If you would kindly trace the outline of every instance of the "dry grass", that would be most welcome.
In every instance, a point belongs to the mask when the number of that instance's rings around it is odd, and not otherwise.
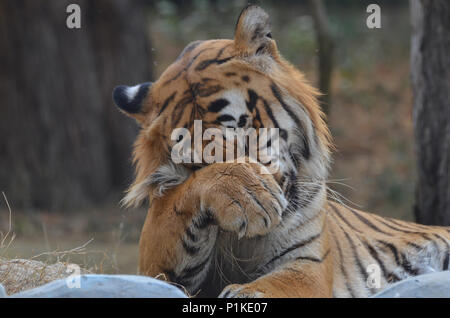
[[[1,232],[0,230],[0,257],[4,256],[4,255],[14,240],[15,239],[15,235],[12,231],[12,211],[6,196],[4,192],[2,190],[2,194],[8,209],[9,216],[8,229],[6,233]]]
[[[27,216],[21,213],[13,213],[5,193],[2,193],[7,210],[3,210],[0,216],[8,220],[6,229],[2,229],[0,224],[0,283],[5,287],[7,294],[11,294],[42,285],[54,280],[67,277],[73,273],[73,264],[77,264],[82,274],[89,273],[123,273],[136,274],[137,264],[137,244],[126,242],[126,236],[123,232],[125,227],[123,219],[120,223],[119,231],[108,229],[108,232],[114,233],[108,241],[100,239],[97,244],[92,237],[85,240],[86,233],[77,233],[77,235],[64,235],[60,236],[57,230],[59,222],[54,223],[42,221],[40,226],[31,222]],[[38,231],[38,227],[43,231],[42,235],[30,237],[23,233],[17,236],[14,230],[15,221],[22,225],[26,224],[26,228],[35,227],[31,233]],[[65,221],[76,225],[77,220],[70,216]],[[79,241],[84,238],[84,243],[74,247],[76,241]]]
[[[0,258],[0,282],[5,288],[8,295],[40,286],[57,279],[65,278],[74,273],[70,263],[59,262],[52,264],[48,264],[40,261],[21,259],[13,259],[11,260]],[[90,272],[80,268],[80,274],[86,274]]]
[[[1,192],[8,210],[8,229],[5,233],[0,230],[0,282],[5,288],[7,294],[11,294],[42,285],[54,280],[69,276],[72,272],[69,267],[69,263],[62,261],[70,255],[85,253],[86,247],[92,240],[87,242],[81,246],[65,251],[55,251],[43,253],[35,256],[30,259],[8,259],[4,257],[11,248],[14,240],[16,236],[13,230],[12,210],[5,193]],[[54,256],[58,259],[56,263],[50,264],[34,260],[32,260],[45,254]],[[80,268],[80,273],[88,273],[90,272]]]

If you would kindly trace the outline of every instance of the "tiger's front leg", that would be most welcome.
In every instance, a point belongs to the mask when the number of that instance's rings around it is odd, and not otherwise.
[[[254,163],[216,163],[195,172],[182,184],[169,190],[161,197],[153,198],[141,235],[140,243],[139,272],[144,275],[164,277],[168,280],[181,284],[191,293],[195,293],[205,278],[212,261],[213,250],[219,229],[236,233],[240,237],[250,237],[266,234],[280,222],[282,211],[287,207],[287,202],[281,189],[271,174],[260,174],[261,165]]]
[[[300,259],[290,262],[279,268],[247,284],[235,284],[229,285],[220,293],[219,298],[326,298],[333,297],[332,287],[333,283],[332,258],[327,253],[321,258],[306,258]]]

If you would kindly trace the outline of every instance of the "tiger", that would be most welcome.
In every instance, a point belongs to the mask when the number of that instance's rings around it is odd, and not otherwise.
[[[189,296],[227,298],[300,297],[369,297],[394,283],[416,275],[449,269],[450,227],[427,226],[366,213],[329,197],[327,183],[333,148],[332,138],[318,101],[320,94],[305,78],[304,74],[282,57],[272,36],[269,16],[260,6],[248,5],[239,15],[233,39],[195,41],[187,45],[175,61],[162,73],[157,81],[130,86],[120,85],[113,90],[113,99],[119,110],[136,120],[140,129],[134,145],[133,160],[135,167],[135,178],[123,199],[124,206],[133,207],[148,202],[149,207],[139,241],[139,274],[159,278],[183,287]],[[229,128],[274,128],[279,130],[279,166],[273,173],[263,173],[270,163],[256,161],[190,162],[175,163],[171,155],[174,147],[184,137],[173,138],[173,131],[180,127],[192,132],[196,120],[202,120],[202,132],[211,127],[222,131]]]

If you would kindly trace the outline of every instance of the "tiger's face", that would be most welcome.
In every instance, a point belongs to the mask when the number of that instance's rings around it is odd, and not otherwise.
[[[238,20],[234,40],[220,40],[198,41],[190,43],[155,83],[146,83],[131,87],[119,86],[114,90],[114,100],[122,111],[136,119],[141,124],[141,131],[135,145],[136,179],[126,199],[130,203],[138,203],[148,195],[149,187],[161,187],[168,179],[174,184],[181,182],[193,171],[204,165],[204,161],[190,164],[185,162],[181,167],[174,164],[171,155],[173,149],[185,137],[172,135],[175,130],[182,128],[195,135],[194,126],[195,121],[201,121],[202,133],[211,128],[224,132],[228,129],[254,129],[259,138],[261,128],[276,128],[279,135],[279,168],[273,175],[289,197],[297,196],[296,192],[305,192],[305,200],[309,200],[308,193],[317,191],[315,184],[322,184],[327,177],[330,136],[316,99],[317,91],[307,84],[302,74],[280,56],[275,41],[272,37],[268,15],[260,7],[250,5],[243,10]],[[160,178],[154,181],[155,171]],[[202,140],[204,148],[208,140]]]

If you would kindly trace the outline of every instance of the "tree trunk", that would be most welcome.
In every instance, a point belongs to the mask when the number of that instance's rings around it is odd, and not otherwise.
[[[426,224],[445,225],[450,225],[450,2],[446,0],[410,0],[413,31],[411,47],[411,65],[412,83],[414,95],[414,105],[413,116],[415,135],[418,172],[418,178],[416,188],[416,200],[414,210],[418,222]]]
[[[52,0],[0,0],[0,137],[0,190],[5,192],[15,208],[24,207],[55,210],[77,208],[99,203],[119,189],[123,190],[127,177],[131,175],[130,162],[131,145],[136,132],[136,125],[117,111],[111,100],[112,88],[118,84],[148,81],[151,77],[150,53],[147,20],[139,1],[104,0],[88,1]],[[81,6],[81,29],[67,29],[66,24],[66,6],[75,2]]]
[[[312,10],[318,47],[319,85],[319,89],[323,95],[320,98],[321,106],[326,115],[328,114],[331,103],[331,83],[333,68],[333,58],[334,44],[330,29],[328,22],[327,12],[322,0],[309,0],[309,3]]]

